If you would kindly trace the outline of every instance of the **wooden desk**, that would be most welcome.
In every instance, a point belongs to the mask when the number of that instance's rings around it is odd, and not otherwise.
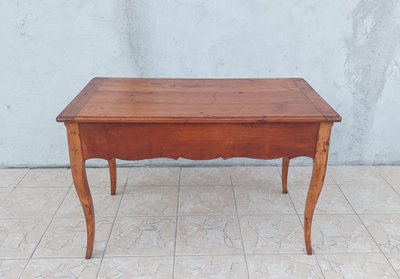
[[[283,158],[282,169],[282,181],[283,193],[287,193],[287,182],[289,159],[303,155],[313,159],[313,170],[304,213],[304,232],[307,254],[312,254],[311,241],[311,226],[314,210],[323,185],[326,170],[331,127],[334,122],[341,121],[341,117],[302,79],[146,79],[94,78],[57,118],[57,122],[64,122],[67,130],[71,168],[74,184],[84,212],[87,226],[87,242],[86,259],[91,257],[94,243],[95,227],[94,208],[85,170],[85,160],[93,158],[108,159],[111,179],[111,196],[116,194],[116,166],[115,159],[134,160],[165,157],[176,159],[180,157],[196,160],[204,160],[218,158],[246,157],[260,159]]]

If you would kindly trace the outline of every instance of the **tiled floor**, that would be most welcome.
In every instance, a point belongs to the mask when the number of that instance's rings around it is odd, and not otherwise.
[[[313,227],[313,256],[305,255],[303,238],[302,215],[311,171],[310,167],[290,167],[289,172],[289,195],[281,194],[280,171],[277,167],[160,168],[122,168],[118,170],[117,196],[110,196],[108,169],[89,169],[88,173],[96,214],[96,239],[92,260],[84,260],[86,236],[83,214],[74,189],[69,169],[0,169],[0,278],[375,278],[399,278],[400,270],[400,167],[329,167],[324,188],[317,206]]]

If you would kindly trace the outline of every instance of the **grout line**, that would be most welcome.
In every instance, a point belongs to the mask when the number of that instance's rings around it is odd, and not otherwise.
[[[175,278],[175,270],[176,254],[177,242],[178,226],[179,212],[180,198],[180,194],[181,180],[182,168],[180,168],[179,171],[178,190],[177,204],[176,211],[176,216],[175,235],[175,239],[173,257],[172,274],[172,278]]]
[[[315,259],[320,270],[323,277],[324,278],[326,278],[321,266],[318,259],[317,255],[313,252],[313,256]]]
[[[107,239],[106,244],[103,251],[99,265],[99,267],[96,274],[96,278],[98,277],[101,267],[105,254],[107,249],[115,223],[118,216],[118,212],[120,207],[122,203],[123,197],[125,192],[127,181],[127,179],[126,178],[125,184],[122,191],[121,192],[121,197],[119,201],[117,209],[115,213],[115,214],[110,230],[110,232]],[[118,180],[118,173],[116,173],[117,177]],[[116,188],[118,191],[118,184]],[[118,192],[115,193],[118,194]],[[111,188],[111,183],[110,186]]]
[[[40,244],[46,234],[56,215],[58,211],[61,207],[67,197],[72,185],[69,188],[68,192],[67,190],[64,197],[55,211],[42,235],[36,245],[30,256],[28,261],[18,278],[21,278],[22,274],[24,273],[27,266],[32,259],[33,256]]]
[[[179,254],[175,256],[180,257],[185,257],[189,256],[193,257],[212,256],[242,256],[246,255],[251,256],[259,256],[266,255],[270,256],[291,255],[299,255],[308,256],[301,252],[282,252],[280,253],[251,253],[247,254],[243,253],[218,253],[214,254],[210,253],[198,254]],[[27,257],[0,257],[0,261],[5,260],[51,260],[66,259],[64,260],[72,259],[87,260],[80,256],[55,256],[53,257],[49,256],[44,257],[39,257],[31,259]],[[107,259],[114,258],[143,258],[162,257],[169,258],[173,257],[172,253],[171,255],[116,255],[104,256],[103,258]],[[313,255],[375,255],[382,255],[382,252],[349,252],[351,253],[344,252],[340,253],[337,252],[333,253],[313,253]],[[389,255],[398,255],[398,252],[393,252],[391,253],[386,253]],[[94,256],[90,259],[101,259],[101,256]]]
[[[295,212],[297,216],[301,226],[302,226],[304,232],[304,226],[301,220],[300,215],[302,214],[298,213],[298,212],[294,204],[292,197],[291,197],[289,189],[288,190],[287,196],[288,195],[291,202],[294,208]],[[292,214],[288,214],[286,215],[290,215]]]
[[[238,224],[241,240],[242,247],[243,251],[243,254],[245,262],[248,279],[250,276],[247,259],[243,238],[242,231],[240,223],[239,215],[238,211],[236,198],[235,194],[235,190],[233,185],[231,173],[230,168],[229,171],[229,175],[231,183],[232,190],[233,196],[236,212],[236,216]]]
[[[172,218],[178,215],[126,215],[128,216],[122,215],[117,215],[116,218]],[[236,214],[182,214],[177,217],[228,217],[236,216]],[[304,214],[300,214],[292,213],[293,214],[285,213],[261,213],[255,214],[238,214],[239,217],[246,216],[294,216],[298,215],[301,216]],[[52,216],[44,216],[36,217],[0,217],[0,220],[27,219],[51,219]],[[314,214],[314,216],[356,216],[356,214],[344,213],[337,214],[335,213],[326,213],[322,214]],[[55,216],[54,219],[84,219],[84,216]],[[367,215],[399,215],[400,213],[374,213],[370,214],[358,214],[362,216]],[[110,215],[106,216],[102,215],[96,217],[106,219],[112,219],[116,215]]]
[[[31,170],[31,169],[30,167],[20,180],[16,183],[12,189],[11,193],[12,192],[17,188],[17,187],[25,178]]]
[[[392,184],[386,180],[384,176],[379,172],[378,173],[381,177],[394,191],[398,196],[400,196],[400,192],[394,188]]]
[[[350,202],[347,198],[347,197],[342,190],[339,184],[336,183],[336,184],[339,189],[342,193],[345,198],[352,208],[355,213],[355,214],[359,220],[370,236],[373,241],[376,245],[382,255],[384,256],[386,260],[398,276],[400,277],[400,275],[396,270],[385,254],[382,250],[380,246],[376,241],[372,234],[369,230],[365,224],[362,219],[356,211],[352,204]],[[334,181],[336,182],[336,180]]]

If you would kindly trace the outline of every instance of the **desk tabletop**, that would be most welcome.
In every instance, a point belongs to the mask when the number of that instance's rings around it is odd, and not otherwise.
[[[336,122],[341,121],[341,117],[315,92],[305,80],[296,78],[280,79],[157,79],[135,78],[93,78],[81,92],[63,111],[56,119],[60,122],[135,122],[158,123],[211,123],[228,122],[237,123],[280,122]]]

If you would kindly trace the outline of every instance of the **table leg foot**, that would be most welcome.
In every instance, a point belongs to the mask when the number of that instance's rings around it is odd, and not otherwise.
[[[282,160],[282,192],[285,194],[289,193],[288,192],[287,187],[288,175],[288,171],[290,159],[286,157],[283,157]]]
[[[116,159],[114,158],[108,161],[110,176],[111,194],[111,195],[115,195],[116,194],[117,178],[116,161]]]
[[[305,208],[304,217],[304,234],[306,250],[308,255],[312,255],[311,232],[312,221],[314,213],[315,207],[322,189],[324,181],[326,171],[328,155],[330,132],[332,124],[328,123],[321,123],[320,126],[319,133],[316,150],[316,154],[314,159],[312,176],[308,191]]]

